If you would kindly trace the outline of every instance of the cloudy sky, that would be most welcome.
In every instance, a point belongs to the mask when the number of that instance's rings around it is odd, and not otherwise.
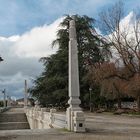
[[[30,87],[31,85],[30,81],[40,74],[42,70],[42,64],[38,62],[39,58],[43,56],[48,56],[53,53],[57,50],[51,48],[51,43],[56,37],[56,32],[58,28],[59,23],[62,21],[65,14],[74,14],[87,15],[97,19],[99,11],[117,1],[118,0],[0,0],[0,56],[3,56],[4,61],[0,63],[0,90],[6,89],[7,93],[11,96],[18,98],[23,97],[24,87],[24,80],[27,79]],[[126,15],[134,9],[140,6],[140,0],[123,0],[125,3],[125,13]]]

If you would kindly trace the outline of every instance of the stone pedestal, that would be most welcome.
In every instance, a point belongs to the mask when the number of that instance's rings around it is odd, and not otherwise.
[[[85,122],[84,113],[81,111],[74,111],[74,115],[73,119],[74,123],[74,131],[77,132],[85,132]]]
[[[79,77],[78,60],[78,56],[77,43],[76,34],[75,23],[74,19],[70,21],[69,38],[69,96],[70,98],[68,102],[69,106],[69,108],[67,108],[67,113],[66,111],[67,119],[67,124],[68,130],[78,132],[84,132],[85,130],[85,122],[84,115],[79,106],[79,105],[81,102],[79,98],[80,94],[79,87]]]

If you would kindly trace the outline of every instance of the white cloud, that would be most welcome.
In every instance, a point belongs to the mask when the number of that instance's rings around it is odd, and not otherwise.
[[[122,44],[123,42],[122,48],[123,46],[125,47],[126,45],[127,47],[125,39],[126,40],[128,41],[130,46],[132,47],[136,45],[137,44],[135,31],[136,25],[139,31],[140,27],[140,25],[137,18],[136,17],[136,13],[133,12],[135,11],[131,11],[128,15],[121,20],[119,24],[120,26],[120,37]],[[123,66],[123,64],[122,57],[114,45],[113,47],[112,45],[111,49],[112,53],[112,57],[113,56],[111,60],[113,62],[117,62],[115,63],[119,66]],[[118,34],[115,31],[108,36],[105,37],[108,38],[111,42],[112,40],[117,43]],[[137,34],[139,38],[140,34],[138,31]],[[128,50],[131,51],[131,49]]]
[[[99,28],[95,28],[96,31],[98,35],[102,35],[102,33],[100,29]]]
[[[16,36],[12,36],[7,39],[10,41],[15,42],[21,37],[18,35],[14,35]]]
[[[56,39],[56,31],[58,30],[58,26],[60,22],[61,22],[63,18],[60,18],[53,23],[49,25],[45,25],[42,27],[37,27],[32,29],[31,31],[24,34],[17,40],[14,46],[15,48],[16,55],[20,57],[38,57],[47,56],[51,54],[56,52],[56,48],[54,48],[52,49],[51,45],[52,41]]]
[[[57,48],[53,48],[52,50],[51,44],[54,39],[56,39],[56,35],[57,31],[60,27],[58,27],[63,18],[60,18],[51,24],[38,27],[36,27],[20,36],[19,35],[15,35],[7,38],[5,37],[0,37],[0,54],[4,60],[4,61],[0,63],[0,89],[2,89],[6,88],[8,92],[11,96],[22,97],[20,96],[24,94],[20,92],[24,92],[23,87],[24,89],[24,80],[27,79],[32,80],[29,78],[33,78],[39,75],[43,69],[42,68],[42,64],[38,62],[39,58],[44,56],[48,56],[56,52]]]

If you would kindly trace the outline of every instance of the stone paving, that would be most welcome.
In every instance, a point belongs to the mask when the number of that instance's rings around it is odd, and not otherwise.
[[[86,118],[86,122],[87,132],[85,133],[77,133],[69,132],[63,129],[54,129],[36,130],[38,129],[30,130],[31,129],[25,130],[5,130],[7,131],[1,130],[0,133],[0,140],[59,140],[57,139],[64,140],[78,140],[76,139],[83,140],[130,140],[140,140],[140,117],[134,117],[115,115],[105,114],[101,114],[85,113]]]
[[[92,133],[77,133],[67,132],[63,130],[53,129],[49,129],[51,130],[14,130],[8,131],[10,130],[5,131],[1,131],[0,134],[0,140],[60,140],[58,139],[63,140],[139,140],[140,138],[139,136],[121,135],[115,134],[117,135],[111,134],[97,134],[96,132]]]
[[[139,117],[131,116],[116,115],[104,114],[95,114],[88,113],[86,116],[86,124],[89,131],[95,133],[102,134],[100,133],[111,134],[124,134],[133,136],[139,136],[140,139],[140,115]]]

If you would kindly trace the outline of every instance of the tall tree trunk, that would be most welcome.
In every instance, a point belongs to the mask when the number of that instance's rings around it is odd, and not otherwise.
[[[137,101],[137,108],[140,113],[140,96],[138,96]]]
[[[121,98],[118,98],[118,109],[121,109],[122,105],[121,107]]]

